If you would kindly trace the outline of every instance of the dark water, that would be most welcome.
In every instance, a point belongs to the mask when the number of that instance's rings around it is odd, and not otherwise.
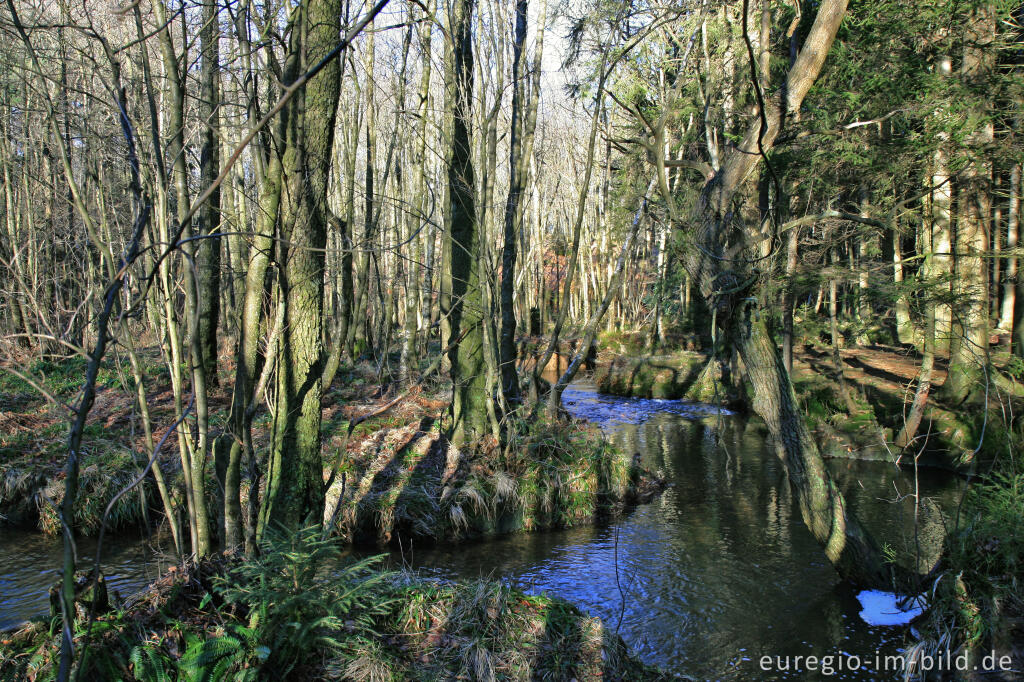
[[[63,550],[60,540],[32,532],[0,527],[0,630],[12,628],[30,618],[45,616],[49,610],[48,589],[59,580],[58,570],[62,562]],[[167,564],[166,557],[150,544],[139,529],[105,536],[102,568],[111,597],[118,595],[126,597],[140,590],[158,577]],[[96,541],[92,538],[82,538],[77,543],[80,567],[91,566],[95,559]]]
[[[861,619],[855,593],[839,586],[837,576],[801,521],[784,473],[757,422],[674,401],[623,399],[602,396],[578,385],[566,391],[563,401],[572,413],[601,423],[612,440],[641,456],[647,466],[662,471],[671,484],[664,494],[609,527],[516,535],[485,543],[435,548],[408,548],[396,559],[442,578],[500,577],[531,592],[548,592],[565,598],[615,627],[642,660],[701,679],[899,679],[902,675],[877,671],[874,657],[897,654],[907,635],[907,627],[870,627]],[[954,509],[960,486],[950,475],[921,471],[917,481],[921,495],[938,501],[921,507],[918,534],[913,532],[914,499],[895,500],[915,490],[915,476],[882,463],[832,461],[830,465],[849,502],[868,529],[899,552],[920,553],[925,561],[936,552],[946,509]],[[36,535],[0,531],[0,628],[46,611],[46,589],[56,578],[60,546]],[[104,569],[110,585],[124,593],[144,584],[155,575],[152,551],[136,537],[120,537],[105,555]],[[825,675],[791,661],[789,671],[761,670],[760,657],[810,656],[833,656],[833,669],[850,655],[859,657],[862,669]]]
[[[874,668],[875,655],[897,654],[908,629],[868,626],[859,615],[861,607],[853,592],[839,586],[837,576],[801,520],[782,467],[765,442],[764,430],[754,422],[733,416],[718,416],[713,409],[670,401],[611,398],[577,386],[565,392],[564,403],[573,414],[601,422],[611,438],[629,451],[639,452],[647,466],[662,470],[672,484],[661,496],[610,527],[511,536],[481,545],[405,550],[405,562],[443,577],[499,576],[531,592],[548,592],[565,598],[614,626],[644,661],[701,679],[901,679],[896,673],[883,674]],[[914,539],[912,500],[891,501],[914,490],[914,476],[882,463],[836,461],[830,464],[851,505],[868,528],[895,548],[935,554],[942,531],[942,514],[931,507],[920,513],[923,528]],[[823,675],[821,662],[793,671],[761,670],[761,656],[833,656],[833,670],[850,654],[860,657],[862,670]],[[959,485],[946,474],[920,472],[918,484],[922,495],[934,496],[947,510],[954,507]]]

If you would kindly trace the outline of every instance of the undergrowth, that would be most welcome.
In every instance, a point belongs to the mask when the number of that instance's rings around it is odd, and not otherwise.
[[[495,581],[441,584],[411,574],[382,571],[379,556],[353,561],[341,557],[337,545],[312,528],[290,534],[278,534],[263,544],[260,557],[249,561],[213,559],[165,577],[130,607],[99,617],[86,640],[83,623],[78,623],[77,642],[81,679],[166,680],[278,680],[282,679],[409,680],[540,680],[597,679],[634,680],[667,679],[666,675],[631,658],[620,638],[561,599],[527,595]],[[27,626],[0,647],[0,678],[53,680],[59,640],[56,623]]]
[[[345,482],[338,530],[347,539],[358,544],[385,543],[403,537],[431,541],[448,541],[491,536],[516,531],[567,527],[593,522],[654,493],[659,481],[607,441],[595,428],[582,424],[540,420],[512,434],[504,447],[488,442],[460,450],[450,445],[434,428],[422,429],[423,424],[378,430],[365,440],[357,453],[340,459]],[[328,493],[330,518],[342,492],[340,482]]]
[[[909,651],[908,656],[965,650],[976,658],[992,650],[1014,657],[1017,670],[1024,662],[1024,543],[1024,527],[1020,524],[1024,510],[1024,466],[1012,453],[1021,451],[1022,437],[993,426],[994,440],[1009,438],[1010,456],[998,459],[993,471],[970,488],[959,512],[958,521],[949,536],[944,568],[931,585],[927,593],[931,606],[921,626],[921,640]]]
[[[0,521],[22,527],[34,527],[53,536],[60,531],[57,508],[64,495],[63,470],[67,454],[68,414],[64,407],[47,403],[32,384],[0,367]],[[135,479],[140,471],[140,455],[132,453],[134,432],[130,426],[134,398],[122,381],[115,363],[109,360],[101,364],[96,385],[101,389],[91,423],[84,428],[80,458],[80,489],[76,500],[75,519],[77,530],[90,535],[98,532],[104,510],[115,494]],[[48,393],[64,403],[75,404],[86,368],[86,359],[77,357],[36,360],[20,371]],[[151,481],[145,480],[130,494],[122,496],[115,504],[108,519],[108,526],[114,528],[145,523],[154,489]],[[142,365],[144,375],[151,378],[162,377],[167,371],[156,362],[148,358]],[[14,405],[6,412],[4,405]]]

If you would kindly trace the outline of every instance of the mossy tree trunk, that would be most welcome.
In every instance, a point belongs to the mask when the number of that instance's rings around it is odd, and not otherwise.
[[[224,479],[225,494],[224,499],[225,548],[239,547],[243,539],[243,526],[246,530],[247,547],[252,548],[252,523],[245,523],[242,513],[240,491],[243,456],[253,463],[255,459],[252,445],[253,395],[263,359],[260,352],[262,324],[262,309],[266,288],[267,275],[278,218],[281,190],[282,169],[280,154],[268,152],[270,135],[265,145],[262,136],[255,139],[252,146],[256,181],[260,187],[255,222],[256,229],[249,249],[244,281],[244,291],[238,311],[238,337],[236,349],[236,369],[229,420],[231,442]],[[241,66],[250,77],[242,79],[247,91],[247,118],[252,124],[259,120],[260,114],[257,104],[258,75],[253,68],[252,49],[248,33],[248,8],[236,15],[236,35],[239,45]],[[258,473],[254,465],[250,505],[257,499]],[[279,120],[276,127],[276,138],[283,139],[283,121]]]
[[[451,34],[454,66],[452,89],[454,115],[451,156],[448,171],[451,225],[447,240],[449,286],[450,290],[449,309],[441,311],[449,320],[449,337],[454,343],[449,352],[453,385],[452,413],[449,428],[450,438],[458,445],[469,443],[489,432],[486,359],[483,345],[484,335],[483,294],[479,265],[480,231],[476,223],[475,186],[470,129],[472,118],[473,85],[474,81],[471,22],[474,0],[455,0],[452,10]]]
[[[293,529],[305,523],[322,522],[324,499],[321,436],[324,276],[327,229],[327,185],[333,150],[333,137],[340,90],[340,64],[334,59],[285,107],[285,148],[282,156],[284,173],[281,201],[279,304],[284,306],[285,325],[278,353],[277,386],[267,487],[260,518],[261,533],[271,524]],[[284,83],[292,83],[340,42],[341,0],[309,0],[301,5],[291,36]]]
[[[207,383],[212,386],[218,385],[217,364],[217,331],[220,319],[220,295],[221,243],[219,238],[205,238],[218,232],[220,227],[221,192],[214,182],[219,172],[219,155],[220,133],[218,103],[218,70],[220,29],[219,31],[218,4],[206,1],[203,5],[202,18],[203,23],[200,33],[201,63],[198,111],[200,122],[200,184],[203,188],[213,186],[214,190],[200,209],[198,215],[197,234],[202,236],[195,250],[198,285],[197,322],[202,364]]]
[[[754,391],[753,409],[766,423],[772,435],[777,455],[784,462],[804,523],[822,546],[827,557],[842,577],[858,584],[886,586],[891,580],[880,550],[849,511],[842,494],[831,479],[798,405],[792,384],[773,341],[756,310],[745,306],[732,319],[732,338],[741,355]]]
[[[846,11],[847,0],[823,0],[802,48],[788,73],[785,86],[768,99],[738,145],[723,157],[719,168],[705,183],[694,207],[685,216],[675,205],[675,197],[666,191],[665,166],[659,162],[660,185],[674,223],[700,248],[685,249],[681,262],[713,310],[728,339],[739,352],[754,392],[753,409],[767,424],[796,495],[803,520],[842,577],[856,584],[887,585],[889,577],[881,552],[848,511],[843,496],[833,482],[800,411],[788,372],[765,324],[765,315],[757,309],[756,275],[744,266],[746,259],[736,257],[738,244],[756,250],[758,241],[757,226],[745,224],[733,209],[735,198],[762,160],[762,152],[770,152],[786,117],[797,112],[808,90],[817,78]]]

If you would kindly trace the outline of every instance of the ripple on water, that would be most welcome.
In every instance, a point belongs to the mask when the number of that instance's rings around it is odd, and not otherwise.
[[[562,404],[572,416],[594,422],[606,429],[613,429],[622,425],[639,425],[658,413],[673,414],[686,419],[695,419],[716,415],[733,415],[731,411],[711,405],[685,401],[612,396],[597,393],[594,387],[581,384],[575,384],[570,386],[563,392]]]
[[[856,655],[872,661],[875,653],[898,654],[907,629],[870,626],[858,616],[862,608],[854,592],[838,588],[838,579],[800,519],[784,470],[766,443],[765,431],[760,423],[705,404],[602,396],[586,385],[568,387],[562,399],[570,414],[601,424],[610,439],[626,451],[640,453],[645,464],[661,470],[672,484],[665,493],[612,525],[509,536],[485,543],[425,548],[407,547],[394,558],[441,579],[498,576],[531,592],[557,594],[616,627],[632,649],[646,661],[700,679],[744,680],[779,679],[875,680],[888,678],[870,665],[825,676],[800,666],[764,671],[759,666],[760,657]],[[0,628],[46,612],[46,591],[56,578],[61,543],[35,534],[0,531]],[[894,486],[905,491],[912,482],[898,470],[880,463],[830,462],[837,481],[866,527],[896,546],[914,515],[893,502]],[[113,538],[103,561],[110,585],[125,594],[147,583],[157,571],[152,553],[136,534]],[[956,495],[955,481],[921,473],[922,492],[951,507]],[[927,522],[942,526],[939,514]]]
[[[566,390],[562,402],[571,415],[599,423],[610,439],[628,452],[639,452],[645,465],[660,469],[672,484],[663,495],[610,526],[511,536],[483,544],[415,550],[411,563],[445,579],[499,576],[531,592],[556,594],[605,619],[645,661],[701,679],[822,679],[867,680],[888,679],[868,666],[856,671],[838,670],[828,677],[803,665],[762,671],[760,657],[841,656],[843,651],[873,660],[876,650],[891,655],[900,652],[905,630],[873,627],[861,620],[856,595],[839,587],[837,577],[799,517],[784,470],[769,447],[762,424],[707,404],[598,395],[592,387],[575,385]],[[888,539],[905,530],[898,507],[883,499],[908,483],[899,470],[855,463],[838,480],[868,526]],[[924,491],[942,498],[951,486],[933,478]]]

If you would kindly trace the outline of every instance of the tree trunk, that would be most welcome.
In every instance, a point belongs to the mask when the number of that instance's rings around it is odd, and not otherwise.
[[[197,325],[202,364],[207,382],[212,386],[218,385],[218,354],[217,333],[220,317],[220,288],[221,238],[206,238],[220,230],[221,191],[217,187],[198,212],[197,233],[201,237],[195,250],[195,264],[198,280]],[[220,27],[216,2],[205,2],[203,6],[200,36],[201,64],[198,110],[200,121],[200,163],[199,168],[200,184],[203,188],[212,186],[219,172],[219,148],[220,140],[218,83]]]
[[[1014,253],[1018,247],[1021,182],[1021,163],[1015,163],[1011,171],[1009,190],[1009,200],[1007,214],[1007,229],[1006,248],[1011,254],[1007,259],[1003,283],[1003,288],[998,329],[1010,332],[1016,332],[1013,313],[1015,305],[1017,279],[1019,279],[1019,257]]]
[[[805,524],[824,549],[826,555],[841,577],[856,584],[891,588],[891,575],[880,549],[850,512],[842,494],[833,482],[803,418],[791,383],[763,321],[756,318],[752,309],[744,308],[731,325],[731,337],[741,356],[754,392],[753,409],[766,423],[772,435],[776,453],[784,463]]]
[[[915,440],[918,429],[922,421],[926,407],[931,386],[935,355],[935,302],[927,302],[925,308],[925,320],[922,363],[918,378],[918,383],[909,413],[902,428],[895,440],[895,444],[901,448],[906,448]]]
[[[991,175],[988,164],[979,157],[994,143],[993,123],[983,121],[969,138],[968,147],[977,156],[964,171],[959,203],[960,207],[956,232],[955,292],[957,296],[947,378],[942,388],[943,397],[955,405],[984,393],[983,368],[988,362],[989,317],[988,272],[988,240],[987,229],[991,211]],[[960,77],[970,86],[988,73],[990,66],[981,46],[994,40],[995,22],[990,7],[982,6],[968,28]]]
[[[294,529],[303,524],[322,524],[324,500],[321,436],[323,338],[322,333],[327,222],[327,187],[333,152],[333,139],[340,87],[340,64],[334,59],[286,106],[286,145],[283,155],[284,181],[287,191],[282,192],[282,238],[278,251],[281,264],[279,305],[285,305],[285,330],[278,355],[277,386],[267,487],[260,522],[262,533],[272,524]],[[299,8],[298,21],[292,33],[285,83],[291,83],[309,66],[315,64],[339,42],[341,0],[309,0]]]
[[[902,252],[901,233],[894,228],[891,233],[893,256],[893,280],[897,288],[895,306],[897,340],[902,344],[912,344],[914,340],[914,329],[910,314],[910,307],[908,297],[903,288],[905,277]]]
[[[798,261],[799,227],[793,227],[787,236],[787,250],[785,275],[786,279],[782,297],[782,349],[784,366],[788,374],[792,375],[793,363],[795,288],[795,272]],[[689,287],[686,293],[689,294]]]
[[[820,71],[846,10],[847,0],[823,0],[802,49],[789,71],[786,84],[768,101],[758,120],[752,122],[741,142],[722,159],[721,167],[705,184],[692,211],[685,217],[676,209],[674,196],[665,196],[673,221],[693,232],[691,239],[700,246],[682,253],[682,262],[739,352],[754,391],[753,409],[766,423],[776,445],[777,454],[785,464],[805,522],[841,576],[854,583],[881,586],[889,583],[881,552],[848,511],[842,495],[833,483],[798,407],[790,378],[755,306],[757,298],[750,289],[757,279],[748,272],[728,270],[735,261],[726,257],[726,245],[756,239],[757,229],[743,225],[732,210],[733,198],[761,160],[761,150],[771,150],[786,116],[796,112]]]
[[[352,321],[348,333],[350,352],[354,359],[366,351],[368,344],[367,331],[370,305],[369,300],[371,251],[373,247],[375,219],[375,164],[377,135],[375,97],[375,33],[371,30],[368,34],[367,40],[365,97],[366,105],[365,188],[363,223],[363,238],[361,243],[357,268]]]
[[[487,384],[483,340],[483,291],[479,264],[480,232],[475,209],[475,187],[470,130],[472,119],[473,85],[474,80],[471,23],[474,0],[455,0],[452,10],[452,27],[454,78],[452,95],[454,115],[451,158],[448,168],[448,186],[450,195],[451,227],[446,246],[449,254],[450,309],[441,313],[448,316],[450,328],[449,337],[454,342],[449,352],[453,385],[453,397],[451,422],[448,428],[451,440],[457,445],[466,445],[489,433]]]
[[[509,188],[505,206],[500,291],[501,325],[499,343],[499,364],[502,393],[506,407],[516,406],[520,401],[519,381],[516,369],[516,321],[514,303],[515,266],[517,258],[516,231],[522,228],[521,196],[527,169],[526,162],[530,155],[523,152],[523,137],[526,131],[523,112],[525,84],[523,52],[527,31],[528,0],[517,0],[515,14],[515,30],[512,71],[513,76],[509,163]]]

